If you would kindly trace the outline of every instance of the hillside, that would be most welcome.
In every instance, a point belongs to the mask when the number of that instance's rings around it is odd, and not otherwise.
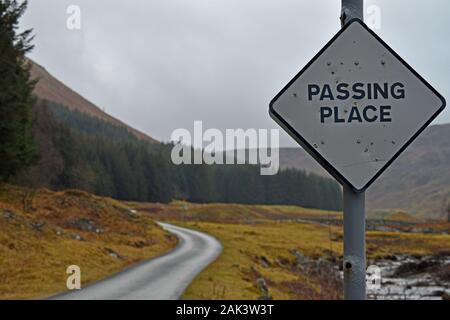
[[[39,80],[35,88],[34,93],[41,99],[63,105],[73,111],[77,111],[106,122],[121,128],[125,128],[130,132],[134,134],[138,139],[152,143],[157,141],[143,133],[127,125],[121,121],[107,114],[98,107],[68,87],[60,81],[52,76],[47,70],[35,62],[30,60],[32,65],[31,70],[31,75],[33,79]]]
[[[408,149],[382,176],[370,189],[367,194],[368,209],[373,212],[384,210],[399,209],[422,218],[440,218],[444,216],[443,207],[446,202],[450,202],[450,139],[450,124],[429,127]],[[44,68],[33,62],[32,76],[39,80],[35,89],[36,96],[49,102],[49,107],[58,119],[73,129],[86,133],[90,136],[101,131],[104,137],[113,137],[115,141],[124,140],[128,135],[136,137],[142,141],[154,143],[156,141],[109,115],[50,75]],[[304,170],[328,177],[327,173],[307,154],[301,148],[281,148],[280,153],[280,168],[295,168]],[[96,191],[93,187],[87,191]],[[109,128],[104,123],[111,124]],[[143,200],[150,199],[146,196]],[[111,193],[105,195],[117,195]],[[88,119],[98,119],[93,121]],[[212,199],[216,201],[221,199]]]
[[[102,196],[106,196],[121,200],[168,202],[175,199],[201,203],[219,202],[226,203],[273,204],[301,205],[305,207],[336,210],[340,209],[342,200],[340,186],[332,180],[295,170],[285,170],[274,176],[261,176],[259,166],[245,165],[236,166],[184,165],[174,165],[171,159],[172,145],[160,143],[146,136],[142,136],[133,129],[107,114],[53,77],[39,65],[33,63],[33,77],[39,79],[35,91],[38,99],[33,109],[35,122],[34,133],[38,146],[40,159],[38,164],[12,178],[11,183],[34,188],[45,187],[53,190],[78,189]],[[300,189],[301,197],[297,197]]]
[[[410,212],[421,217],[437,218],[444,217],[444,202],[450,202],[450,124],[433,126],[426,130],[422,136],[396,161],[392,167],[385,172],[380,180],[373,185],[368,194],[369,208],[406,208]]]
[[[402,209],[421,218],[444,218],[443,206],[445,202],[450,200],[450,124],[434,125],[426,129],[423,133],[394,163],[390,168],[385,171],[378,181],[373,184],[367,193],[367,201],[369,210],[375,211],[381,209]],[[326,172],[316,164],[314,160],[300,148],[281,148],[280,153],[280,163],[283,168],[293,167],[327,176]]]
[[[126,204],[112,199],[99,197],[77,190],[69,190],[61,192],[52,192],[45,189],[31,189],[15,187],[8,185],[0,185],[0,280],[0,299],[42,298],[66,290],[66,268],[71,265],[77,265],[81,268],[82,286],[115,273],[132,264],[164,253],[176,245],[176,239],[158,226],[149,217],[130,210]]]

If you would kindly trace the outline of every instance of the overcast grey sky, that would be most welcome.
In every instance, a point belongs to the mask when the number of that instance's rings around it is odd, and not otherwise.
[[[175,128],[186,128],[192,130],[194,120],[204,120],[204,128],[278,128],[268,115],[268,102],[323,46],[339,29],[340,0],[84,0],[31,0],[28,11],[22,21],[22,27],[34,27],[36,47],[31,57],[64,83],[114,116],[157,139],[167,141]],[[381,9],[381,29],[375,31],[443,95],[450,100],[450,16],[450,0],[421,1],[417,0],[366,0],[366,7],[376,3]],[[81,30],[66,29],[67,11],[68,5],[78,5],[81,10]],[[450,108],[447,108],[434,123],[450,122]],[[281,145],[295,145],[288,136],[281,133]]]

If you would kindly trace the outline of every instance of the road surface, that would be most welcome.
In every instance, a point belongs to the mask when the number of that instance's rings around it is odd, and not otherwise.
[[[51,299],[70,300],[85,300],[122,299],[127,300],[131,299],[142,300],[170,300],[179,299],[194,277],[219,256],[222,250],[222,246],[215,238],[203,233],[163,223],[158,223],[164,228],[179,238],[179,244],[175,249],[164,255],[144,262],[84,288],[55,296]]]

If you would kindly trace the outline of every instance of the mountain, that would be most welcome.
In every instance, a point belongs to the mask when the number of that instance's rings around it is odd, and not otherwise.
[[[420,218],[445,218],[444,207],[450,203],[450,124],[429,126],[406,150],[382,175],[367,191],[367,208],[373,212],[381,210],[403,210]],[[291,167],[313,172],[325,176],[329,176],[302,148],[280,148],[280,166],[286,168]]]
[[[143,133],[127,125],[121,121],[104,112],[98,107],[71,89],[51,75],[47,70],[35,62],[30,60],[31,64],[31,77],[38,80],[34,92],[38,98],[56,103],[64,106],[73,111],[77,111],[111,124],[121,128],[125,128],[136,137],[141,140],[153,143],[157,142],[157,141]]]
[[[198,165],[175,165],[171,159],[173,145],[160,143],[139,132],[110,116],[53,77],[43,68],[33,62],[32,69],[33,77],[38,80],[35,92],[38,99],[33,107],[34,121],[33,133],[37,143],[39,158],[38,163],[10,179],[9,183],[32,188],[47,188],[53,190],[78,189],[97,195],[111,197],[116,199],[151,202],[169,202],[173,200],[186,200],[190,202],[207,203],[213,202],[259,204],[283,204],[331,210],[339,210],[342,206],[342,198],[340,186],[334,180],[296,170],[285,170],[274,176],[261,176],[259,166],[253,165],[226,166]]]
[[[401,210],[422,218],[437,218],[444,217],[443,207],[450,203],[450,124],[431,126],[407,149],[367,192],[367,206],[370,211],[380,213],[384,211]],[[128,141],[127,135],[135,137],[141,141],[155,144],[157,141],[117,119],[109,115],[55,78],[41,66],[32,61],[31,73],[33,78],[39,79],[34,92],[41,100],[50,101],[49,107],[58,119],[70,126],[89,135],[100,132],[106,137],[119,141]],[[309,155],[300,148],[280,148],[280,168],[297,168],[323,176],[330,177]],[[89,119],[98,119],[94,121]]]

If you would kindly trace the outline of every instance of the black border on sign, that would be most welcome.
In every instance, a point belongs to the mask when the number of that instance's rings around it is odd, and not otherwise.
[[[422,77],[408,64],[373,31],[360,19],[352,19],[334,36],[294,78],[271,100],[269,107],[269,113],[272,119],[274,120],[316,160],[329,173],[342,184],[348,185],[356,192],[364,192],[393,162],[417,137],[444,109],[446,105],[445,98],[441,95]],[[352,23],[359,23],[405,66],[442,101],[442,105],[437,111],[399,150],[374,176],[365,186],[360,189],[355,187],[336,169],[323,157],[291,126],[275,111],[273,105],[284,92],[311,66],[334,42]]]

